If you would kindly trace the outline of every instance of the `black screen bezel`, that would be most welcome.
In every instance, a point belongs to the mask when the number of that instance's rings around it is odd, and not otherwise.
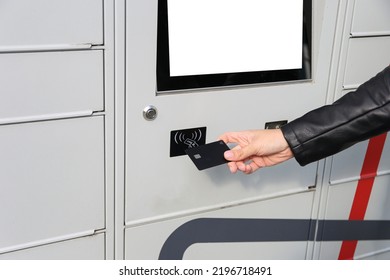
[[[311,72],[312,56],[311,52],[312,24],[312,0],[303,0],[303,15],[302,30],[303,34],[302,51],[302,68],[298,69],[277,70],[248,72],[214,74],[196,75],[180,76],[170,77],[170,71],[168,21],[168,13],[167,0],[158,0],[158,16],[157,39],[157,92],[161,92],[181,90],[233,86],[292,81],[310,80],[312,75]]]

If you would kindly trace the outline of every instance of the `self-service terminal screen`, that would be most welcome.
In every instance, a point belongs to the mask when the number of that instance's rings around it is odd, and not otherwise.
[[[157,79],[157,92],[201,88],[218,87],[311,79],[311,0],[159,0],[158,11]]]

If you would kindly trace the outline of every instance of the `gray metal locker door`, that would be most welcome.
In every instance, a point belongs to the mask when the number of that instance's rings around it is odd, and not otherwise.
[[[36,0],[32,1],[26,0],[2,0],[0,6],[0,52],[12,49],[30,49],[61,47],[73,45],[94,44],[103,44],[103,0]]]

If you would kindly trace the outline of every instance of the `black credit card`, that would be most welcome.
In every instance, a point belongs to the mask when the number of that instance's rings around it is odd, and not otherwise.
[[[191,159],[199,170],[202,170],[216,166],[229,162],[224,158],[224,152],[230,149],[222,140],[214,142],[210,143],[185,150],[186,153]]]

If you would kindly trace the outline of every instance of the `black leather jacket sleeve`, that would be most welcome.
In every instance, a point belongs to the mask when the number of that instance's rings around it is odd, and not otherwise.
[[[348,93],[332,104],[324,106],[309,112],[303,116],[290,122],[281,128],[282,131],[297,161],[302,166],[334,154],[347,148],[358,142],[365,140],[390,130],[390,65],[374,77],[360,86],[356,91]]]

